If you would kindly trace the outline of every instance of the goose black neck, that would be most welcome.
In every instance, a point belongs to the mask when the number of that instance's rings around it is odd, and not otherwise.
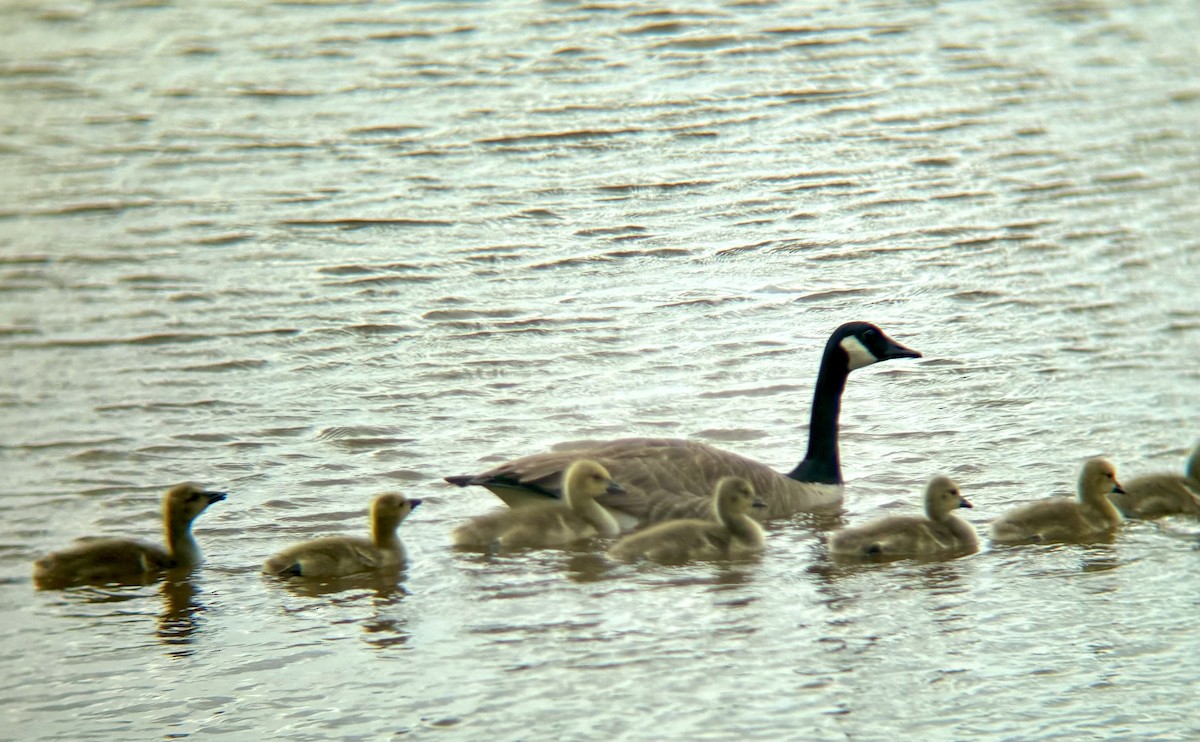
[[[811,410],[808,447],[805,457],[787,476],[798,481],[838,485],[842,484],[838,444],[838,430],[841,399],[849,373],[845,352],[831,341],[823,356],[815,388]]]

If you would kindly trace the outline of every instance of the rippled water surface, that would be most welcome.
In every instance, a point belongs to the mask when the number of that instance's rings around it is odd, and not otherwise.
[[[0,718],[6,738],[569,739],[1197,738],[1195,682],[1200,673],[1200,523],[1183,519],[1128,524],[1111,544],[984,549],[958,561],[842,567],[828,562],[824,525],[801,518],[772,525],[765,555],[745,563],[653,569],[611,565],[596,551],[480,555],[453,552],[448,530],[499,501],[440,481],[569,439],[645,435],[698,438],[789,470],[803,454],[811,391],[824,338],[843,320],[869,319],[926,356],[854,373],[841,417],[847,524],[913,508],[927,478],[945,472],[960,481],[977,527],[1022,500],[1071,492],[1082,459],[1105,454],[1126,476],[1179,470],[1200,432],[1200,18],[1193,2],[703,3],[194,3],[8,2],[0,12],[0,661]],[[155,534],[158,496],[167,485],[189,478],[232,493],[196,523],[208,563],[187,580],[116,590],[33,591],[31,561],[81,534]],[[288,587],[259,577],[261,559],[291,540],[364,530],[368,498],[388,488],[426,499],[401,530],[412,560],[402,579]]]

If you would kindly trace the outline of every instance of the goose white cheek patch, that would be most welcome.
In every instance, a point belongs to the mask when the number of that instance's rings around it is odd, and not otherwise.
[[[871,365],[879,361],[855,336],[850,336],[842,340],[839,345],[847,354],[849,358],[849,369],[851,371]]]

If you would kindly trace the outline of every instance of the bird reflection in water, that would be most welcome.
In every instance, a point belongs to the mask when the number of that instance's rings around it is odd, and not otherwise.
[[[296,597],[308,599],[303,604],[284,608],[289,613],[323,611],[332,608],[350,611],[370,602],[371,614],[367,616],[348,615],[340,619],[334,619],[335,623],[360,623],[365,634],[364,641],[370,646],[377,649],[403,648],[409,642],[410,634],[407,629],[407,617],[394,615],[393,611],[409,593],[403,584],[406,574],[404,568],[366,572],[338,578],[314,578],[292,577],[277,583]]]
[[[163,609],[158,617],[156,637],[168,648],[167,654],[174,657],[188,657],[195,651],[193,646],[194,636],[202,623],[203,614],[206,608],[195,599],[198,592],[192,574],[184,570],[181,574],[167,574],[161,584],[160,592],[163,602]]]

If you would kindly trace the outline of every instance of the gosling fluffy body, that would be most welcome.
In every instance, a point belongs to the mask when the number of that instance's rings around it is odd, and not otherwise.
[[[397,493],[384,493],[374,498],[370,510],[371,538],[353,537],[325,537],[294,545],[267,559],[262,569],[265,573],[284,577],[333,578],[402,566],[406,560],[406,554],[396,532],[399,525],[422,501],[418,499],[409,499]]]
[[[1078,482],[1078,500],[1065,497],[1044,499],[1021,506],[1003,515],[992,523],[991,530],[993,541],[1008,543],[1082,540],[1101,537],[1114,531],[1122,521],[1122,517],[1109,498],[1110,493],[1124,494],[1124,490],[1117,480],[1115,467],[1105,459],[1093,458],[1084,463]]]
[[[184,483],[171,487],[163,496],[162,507],[165,547],[143,541],[118,538],[88,538],[69,548],[48,554],[35,562],[33,572],[34,584],[41,589],[58,589],[77,585],[122,584],[143,583],[167,569],[194,567],[202,561],[202,554],[191,533],[192,521],[210,505],[226,498],[226,493],[207,491],[192,483]]]
[[[477,517],[455,529],[452,535],[454,544],[461,547],[494,549],[503,548],[540,548],[557,546],[592,537],[612,538],[620,534],[620,527],[613,515],[596,502],[596,498],[608,494],[622,494],[625,488],[613,481],[607,469],[595,461],[581,458],[568,466],[564,479],[565,502],[552,501],[525,507],[499,510]]]
[[[1125,517],[1143,519],[1155,518],[1179,514],[1200,515],[1200,443],[1198,443],[1189,456],[1184,475],[1163,473],[1138,476],[1124,483],[1125,494],[1113,493],[1110,498]]]
[[[970,524],[954,515],[958,508],[973,508],[972,504],[962,496],[959,486],[947,476],[936,476],[928,483],[924,497],[925,517],[911,516],[892,516],[876,520],[859,527],[843,529],[834,533],[830,539],[830,550],[834,555],[865,558],[920,556],[972,552],[978,548],[978,536]]]
[[[753,487],[746,479],[727,475],[718,481],[711,500],[711,520],[683,519],[663,522],[626,536],[611,547],[608,553],[612,558],[630,562],[642,559],[669,564],[698,560],[726,559],[753,553],[762,549],[765,541],[763,527],[750,515],[754,507],[762,508],[765,504],[756,497]]]

